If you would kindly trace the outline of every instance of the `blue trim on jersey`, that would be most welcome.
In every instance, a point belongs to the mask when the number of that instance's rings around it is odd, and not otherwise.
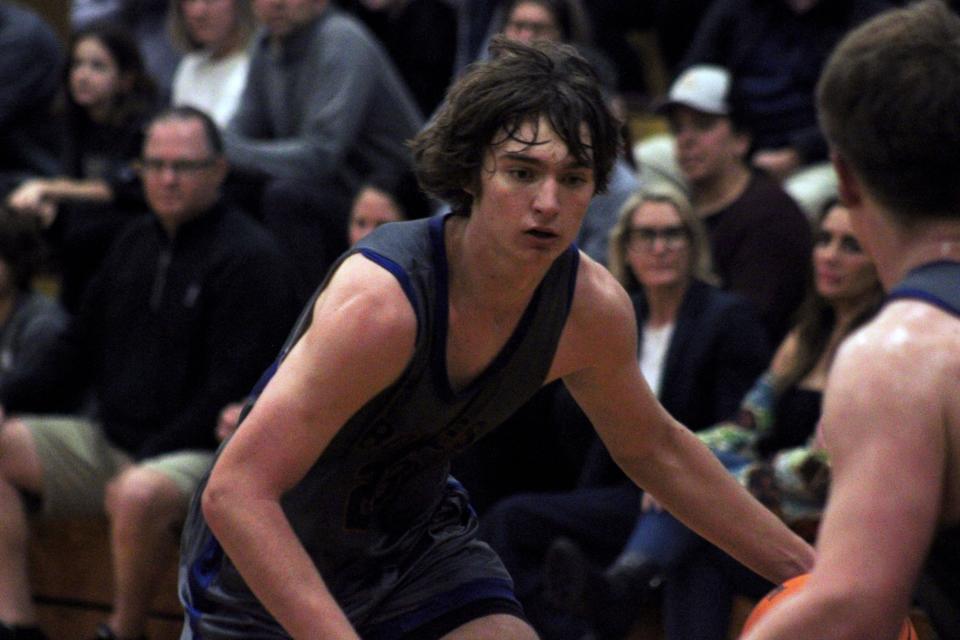
[[[579,268],[580,258],[580,252],[575,243],[567,250],[573,252],[571,273],[568,291],[568,297],[567,308],[568,314],[572,307]]]
[[[461,608],[473,602],[484,600],[505,600],[519,604],[514,594],[511,582],[507,580],[494,578],[483,578],[460,585],[452,590],[434,597],[417,609],[365,630],[364,637],[368,640],[396,640],[443,615]]]
[[[277,359],[264,371],[254,386],[250,394],[253,397],[258,397],[262,392],[278,369],[280,363],[280,359]]]
[[[903,299],[916,299],[930,304],[954,315],[960,317],[960,309],[954,306],[936,295],[922,289],[902,288],[892,292],[888,297],[887,302]]]
[[[402,266],[389,258],[369,248],[361,248],[357,251],[365,257],[390,272],[397,280],[409,301],[415,311],[417,308],[417,298],[415,290],[409,276]],[[419,339],[420,324],[418,321],[417,326],[418,337]]]
[[[207,610],[212,610],[205,592],[219,574],[224,554],[221,546],[214,536],[210,535],[201,552],[189,567],[187,573],[187,587],[189,594],[189,603],[181,597],[194,640],[201,640],[202,637],[199,630],[199,624],[203,616],[202,611]]]
[[[441,347],[432,350],[432,358],[431,367],[437,383],[437,388],[445,393],[448,399],[454,396],[454,392],[450,389],[446,366],[446,349],[449,313],[448,298],[447,258],[443,232],[446,219],[455,214],[450,213],[432,218],[429,222],[429,233],[435,259],[434,279],[435,289],[434,331],[437,343]]]

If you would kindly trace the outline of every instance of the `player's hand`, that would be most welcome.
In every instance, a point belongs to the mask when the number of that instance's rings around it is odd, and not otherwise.
[[[46,181],[39,179],[32,179],[22,183],[7,197],[7,206],[19,212],[36,215],[47,198],[46,191]]]

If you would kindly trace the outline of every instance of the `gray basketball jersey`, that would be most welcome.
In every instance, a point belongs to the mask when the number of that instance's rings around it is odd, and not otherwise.
[[[384,225],[343,256],[331,270],[331,274],[347,256],[359,253],[390,271],[397,279],[415,311],[418,324],[415,353],[398,381],[365,404],[342,428],[303,479],[281,500],[286,516],[338,602],[356,626],[378,622],[415,605],[425,585],[421,573],[437,558],[452,557],[473,544],[476,566],[463,572],[446,570],[429,581],[431,590],[451,589],[473,576],[510,579],[493,554],[475,538],[476,521],[462,491],[449,476],[450,459],[511,415],[544,384],[570,309],[579,259],[576,247],[571,247],[556,260],[534,294],[513,335],[486,370],[468,387],[456,391],[450,387],[446,366],[448,303],[447,264],[443,236],[444,216],[422,220]],[[281,629],[256,600],[203,521],[198,499],[206,481],[195,494],[183,533],[180,593],[197,638],[216,627],[210,637],[284,637]],[[313,303],[326,281],[311,300],[278,359],[283,357],[308,328]],[[404,592],[405,585],[416,585],[414,593]]]

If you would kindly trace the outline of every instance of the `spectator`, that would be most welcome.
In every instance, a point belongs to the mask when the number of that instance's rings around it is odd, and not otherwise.
[[[412,163],[405,143],[420,129],[422,118],[386,54],[360,23],[325,0],[253,0],[253,8],[265,32],[255,45],[248,79],[240,107],[225,134],[227,156],[238,170],[267,176],[260,208],[263,220],[292,258],[299,273],[302,293],[308,293],[321,279],[333,260],[345,249],[346,225],[350,204],[357,189],[370,175],[408,171]]]
[[[681,172],[689,188],[695,209],[706,225],[715,268],[724,287],[742,294],[754,303],[772,339],[779,343],[791,325],[794,313],[802,300],[812,243],[809,224],[802,211],[773,179],[749,166],[745,160],[752,141],[740,95],[728,72],[722,68],[705,65],[691,68],[677,79],[661,109],[668,116]]]
[[[132,223],[118,239],[85,296],[83,304],[67,335],[51,349],[29,378],[23,377],[0,388],[4,410],[13,415],[0,428],[0,557],[0,621],[17,629],[13,638],[38,637],[26,570],[27,516],[36,506],[43,517],[106,513],[109,518],[114,570],[114,609],[98,638],[134,638],[142,636],[158,574],[176,541],[175,532],[195,483],[210,464],[218,409],[249,389],[273,356],[296,311],[289,274],[273,239],[252,221],[220,203],[218,191],[227,169],[216,127],[206,115],[190,108],[177,108],[155,118],[147,130],[142,160],[145,190],[153,215]],[[17,415],[44,395],[64,388],[90,388],[96,398],[96,414],[65,417]]]
[[[612,237],[610,262],[613,273],[632,293],[639,331],[639,367],[652,390],[671,414],[693,429],[701,429],[734,414],[739,401],[770,356],[760,321],[744,299],[710,285],[709,251],[702,225],[693,213],[687,200],[676,188],[661,184],[651,185],[626,202]],[[574,491],[550,494],[522,494],[506,498],[481,517],[481,534],[499,554],[513,577],[519,597],[536,628],[548,640],[579,638],[584,631],[583,620],[565,615],[545,601],[542,578],[544,557],[551,541],[560,535],[576,540],[594,557],[611,560],[626,540],[639,509],[640,493],[619,471],[599,440],[594,440],[580,486]],[[555,414],[590,424],[572,401],[562,396],[559,400],[566,409]],[[606,631],[626,633],[625,627]]]
[[[736,420],[702,431],[698,434],[759,498],[792,526],[811,533],[823,504],[828,474],[817,447],[808,447],[820,414],[820,401],[830,367],[841,341],[876,313],[883,296],[874,264],[861,247],[851,226],[849,212],[840,205],[828,207],[818,226],[816,248],[813,256],[815,276],[808,292],[800,319],[780,346],[768,370],[745,397]],[[548,558],[547,578],[555,599],[568,608],[591,615],[598,629],[627,628],[635,619],[638,606],[662,576],[666,575],[665,626],[669,640],[723,640],[728,636],[731,588],[718,589],[716,577],[699,585],[693,578],[706,571],[702,566],[693,572],[701,540],[645,496],[645,507],[627,543],[615,561],[601,574],[575,545],[564,541],[554,546]],[[764,582],[764,591],[773,586]]]
[[[237,108],[246,80],[249,64],[249,47],[255,26],[250,0],[171,0],[169,22],[170,38],[184,53],[173,77],[172,104],[193,106],[209,114],[221,129],[225,127]]]
[[[810,216],[814,216],[836,193],[836,178],[827,161],[827,146],[818,125],[814,103],[814,88],[828,54],[844,33],[865,19],[892,5],[887,0],[717,0],[707,10],[680,68],[684,69],[701,64],[718,65],[728,69],[742,93],[748,126],[753,135],[752,165],[777,179]],[[672,162],[640,152],[639,162],[669,168]]]
[[[21,375],[26,375],[63,333],[67,324],[67,315],[55,300],[35,290],[33,281],[41,262],[42,252],[39,225],[35,219],[0,209],[0,389]],[[43,402],[30,408],[35,411],[50,411],[66,409],[67,405],[58,405],[54,398],[58,394],[50,394]]]
[[[826,389],[820,432],[830,457],[832,474],[830,494],[817,539],[818,558],[806,587],[782,607],[776,607],[745,636],[750,639],[894,638],[906,617],[914,590],[938,592],[941,606],[930,611],[941,637],[956,638],[960,613],[960,398],[956,392],[960,365],[960,161],[960,18],[941,1],[927,0],[877,16],[845,37],[831,54],[817,89],[818,107],[851,221],[867,251],[873,256],[889,299],[876,317],[839,351]],[[844,613],[826,625],[824,620],[838,610]]]
[[[3,197],[26,176],[39,175],[54,175],[57,171],[57,131],[51,120],[52,109],[60,83],[58,74],[63,64],[63,51],[57,36],[50,25],[34,12],[15,3],[4,0],[0,4],[0,105],[0,193]]]
[[[71,27],[74,32],[85,30],[94,24],[108,22],[126,31],[136,43],[148,74],[157,88],[162,102],[169,99],[172,81],[180,56],[169,36],[167,26],[168,0],[71,0]]]
[[[104,23],[75,34],[70,43],[70,64],[66,70],[63,85],[65,100],[61,170],[55,177],[32,177],[21,182],[7,198],[7,205],[15,211],[36,216],[48,227],[53,225],[48,236],[58,251],[62,277],[61,300],[69,311],[76,312],[85,287],[99,266],[110,245],[124,225],[133,217],[146,211],[139,179],[132,165],[142,146],[143,125],[156,106],[154,87],[143,67],[136,45],[129,35],[117,27]]]
[[[448,0],[340,0],[339,4],[356,15],[382,42],[414,98],[422,114],[431,115],[441,102],[452,79],[457,45],[457,11]]]

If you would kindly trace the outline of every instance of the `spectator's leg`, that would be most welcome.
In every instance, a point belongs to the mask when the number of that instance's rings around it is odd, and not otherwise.
[[[159,579],[176,552],[178,528],[183,519],[187,505],[186,498],[173,480],[157,470],[136,466],[126,470],[112,482],[107,491],[106,509],[110,519],[115,588],[114,610],[107,623],[119,638],[133,638],[142,636],[145,630],[151,604]]]
[[[32,603],[29,584],[27,562],[27,548],[29,537],[27,517],[21,493],[23,490],[39,496],[42,484],[42,470],[31,435],[23,423],[14,419],[0,423],[0,622],[10,625],[30,625],[35,623],[35,611]]]
[[[639,490],[630,482],[610,487],[586,488],[564,493],[543,493],[521,494],[507,498],[496,504],[481,517],[481,535],[497,552],[514,579],[516,595],[523,605],[529,620],[546,639],[578,638],[586,629],[582,620],[572,618],[545,601],[543,590],[544,556],[551,542],[558,537],[566,537],[580,544],[594,562],[604,565],[610,561],[620,549],[629,532],[639,509]]]

